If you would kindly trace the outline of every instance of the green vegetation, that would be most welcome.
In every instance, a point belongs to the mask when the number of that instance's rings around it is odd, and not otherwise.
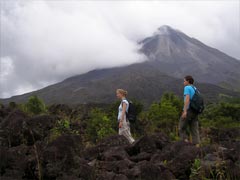
[[[14,102],[10,102],[9,105],[10,108],[13,109],[17,108],[17,104]]]
[[[71,129],[70,124],[70,120],[66,117],[62,119],[57,121],[57,122],[55,126],[55,127],[50,130],[50,136],[49,140],[50,142],[54,140],[58,137],[64,134],[74,134],[78,135],[80,133],[76,130]]]
[[[215,179],[223,180],[228,179],[226,176],[226,162],[224,161],[219,161],[221,162],[217,162],[216,165],[216,174]]]
[[[96,142],[101,139],[107,136],[118,133],[113,129],[111,120],[108,117],[106,113],[99,109],[93,109],[90,113],[90,117],[87,122],[87,135],[88,139],[92,142]],[[115,122],[116,124],[116,121]]]
[[[30,98],[29,96],[28,102],[25,104],[20,104],[19,107],[21,110],[31,115],[35,115],[42,114],[47,112],[46,107],[43,101],[44,100],[42,100],[36,96],[31,96]],[[15,106],[13,102],[10,103],[11,106]]]
[[[74,122],[85,128],[80,130],[87,142],[95,143],[105,137],[114,134],[118,134],[118,129],[117,116],[119,104],[121,102],[117,101],[110,105],[104,105],[96,107],[89,105],[79,106],[77,111],[69,109],[69,107],[65,108],[67,112],[66,114],[63,106],[56,106],[53,115],[58,116],[60,120],[56,123],[55,127],[51,130],[51,136],[50,141],[63,134],[79,134],[77,128],[74,128]],[[143,110],[143,104],[135,100],[133,102],[136,108],[138,116],[136,123],[131,124],[131,131],[134,137],[138,138],[143,135],[161,131],[166,133],[173,140],[179,140],[178,131],[178,126],[179,120],[182,110],[183,103],[182,98],[177,97],[174,93],[165,93],[161,98],[159,102],[155,102],[147,109]],[[223,128],[240,127],[240,99],[227,97],[221,100],[221,102],[207,105],[203,114],[198,117],[201,125],[202,131],[212,127],[217,128]],[[18,108],[30,115],[47,114],[49,110],[41,99],[36,96],[31,96],[26,104],[17,104],[13,102],[9,103],[9,108]],[[207,136],[202,138],[202,144],[208,144],[211,142]],[[63,112],[55,113],[62,110],[63,110]]]
[[[172,137],[173,139],[177,139],[178,120],[181,112],[182,110],[182,101],[177,96],[172,93],[165,93],[162,97],[160,101],[160,102],[152,104],[147,112],[142,113],[142,120],[140,120],[146,127],[145,131],[149,133],[157,132],[158,131],[162,131],[166,133]]]
[[[192,165],[191,169],[190,180],[196,180],[203,179],[199,177],[200,175],[200,171],[202,167],[201,166],[201,160],[199,159],[195,159]]]
[[[208,105],[205,110],[205,111],[200,118],[200,122],[201,122],[203,127],[212,127],[223,128],[240,127],[240,103],[234,103],[224,102],[220,102],[222,103]]]

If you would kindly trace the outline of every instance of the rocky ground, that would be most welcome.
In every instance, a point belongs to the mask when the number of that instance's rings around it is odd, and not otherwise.
[[[157,179],[162,180],[170,180],[177,179],[181,180],[194,179],[231,179],[236,180],[240,179],[240,129],[235,129],[227,130],[211,129],[208,134],[209,138],[211,139],[210,143],[198,148],[188,143],[180,142],[171,142],[168,136],[162,133],[144,136],[138,139],[133,145],[129,145],[125,138],[117,135],[108,137],[95,145],[87,148],[81,135],[65,134],[52,141],[49,141],[50,131],[58,120],[58,116],[50,115],[45,115],[30,117],[18,110],[12,110],[4,107],[0,111],[0,155],[1,159],[0,164],[1,180],[34,179],[44,179],[73,180],[77,179],[88,180],[96,179],[101,180],[123,180],[132,179],[153,180]]]

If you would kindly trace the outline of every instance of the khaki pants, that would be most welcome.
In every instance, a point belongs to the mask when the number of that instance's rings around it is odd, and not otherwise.
[[[125,118],[122,124],[122,126],[123,127],[119,128],[119,135],[123,135],[129,142],[131,144],[135,141],[131,135],[130,128],[130,124]]]
[[[198,119],[198,115],[191,110],[188,110],[187,112],[187,116],[184,120],[181,116],[180,118],[179,127],[179,132],[181,140],[185,141],[184,140],[188,139],[187,132],[187,131],[188,126],[192,137],[192,143],[194,144],[198,144],[200,143],[199,130]]]

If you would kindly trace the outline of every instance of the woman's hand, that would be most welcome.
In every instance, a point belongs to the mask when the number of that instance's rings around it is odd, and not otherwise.
[[[120,121],[119,124],[119,128],[122,128],[122,121]]]
[[[187,115],[187,112],[185,110],[182,114],[182,119],[186,119]]]

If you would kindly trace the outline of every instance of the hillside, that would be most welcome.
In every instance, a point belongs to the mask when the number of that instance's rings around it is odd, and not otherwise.
[[[92,71],[85,74],[69,78],[59,83],[31,93],[13,97],[9,99],[1,100],[1,102],[5,104],[13,101],[19,103],[26,102],[31,95],[36,95],[43,99],[48,104],[59,103],[74,104],[97,103],[110,103],[116,100],[115,91],[118,88],[126,88],[129,92],[130,98],[139,100],[146,105],[148,105],[155,101],[159,100],[162,94],[166,92],[173,92],[179,96],[182,96],[183,86],[183,80],[168,76],[164,74],[155,66],[149,62],[144,62],[146,63],[135,64],[125,67],[97,70]],[[206,98],[206,101],[218,101],[219,95],[223,94],[228,96],[239,97],[240,94],[211,84],[201,83],[196,85]]]

